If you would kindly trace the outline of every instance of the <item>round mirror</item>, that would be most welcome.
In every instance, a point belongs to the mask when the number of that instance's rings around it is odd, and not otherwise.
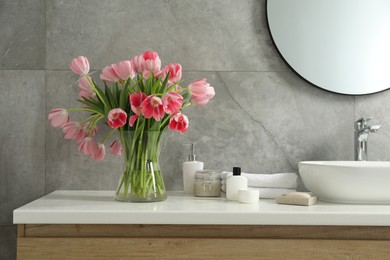
[[[390,0],[384,0],[267,0],[267,19],[272,38],[280,54],[293,70],[305,79],[316,86],[333,92],[354,95],[360,95],[378,92],[390,88]]]

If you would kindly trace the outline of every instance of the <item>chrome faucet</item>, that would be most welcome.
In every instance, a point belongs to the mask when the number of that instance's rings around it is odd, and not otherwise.
[[[361,118],[355,122],[355,160],[358,161],[366,161],[367,159],[367,142],[369,133],[375,133],[381,126],[382,125],[378,122],[369,125],[368,122],[372,120],[372,118]]]

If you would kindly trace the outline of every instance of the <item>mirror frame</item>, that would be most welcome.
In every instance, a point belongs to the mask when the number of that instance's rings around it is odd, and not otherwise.
[[[380,93],[386,91],[390,89],[390,81],[389,83],[389,87],[385,88],[379,90],[374,92],[356,93],[350,93],[338,92],[335,90],[330,90],[323,86],[320,86],[312,82],[308,79],[303,76],[298,72],[296,70],[286,59],[283,55],[278,46],[276,42],[270,26],[268,7],[269,7],[269,1],[273,1],[271,0],[265,0],[265,12],[267,28],[271,39],[274,46],[277,52],[286,65],[290,68],[293,73],[298,76],[306,82],[313,86],[323,90],[329,92],[341,95],[352,96],[361,96],[375,94]],[[389,75],[390,73],[390,68],[389,70]]]

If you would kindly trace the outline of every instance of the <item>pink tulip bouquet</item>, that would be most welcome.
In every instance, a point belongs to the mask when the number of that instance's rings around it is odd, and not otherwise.
[[[79,75],[78,86],[80,90],[78,102],[82,103],[82,107],[66,109],[62,108],[54,109],[49,113],[48,117],[53,127],[62,128],[65,139],[74,139],[78,145],[78,150],[95,160],[103,160],[106,153],[105,143],[114,132],[118,132],[118,138],[109,145],[110,152],[116,156],[124,156],[125,165],[118,186],[115,199],[122,201],[159,201],[167,199],[164,182],[158,162],[162,135],[167,128],[182,133],[187,132],[189,125],[189,121],[183,110],[192,104],[199,106],[206,105],[215,94],[213,87],[203,79],[192,82],[186,87],[181,86],[182,68],[180,64],[169,64],[162,68],[160,58],[156,52],[148,51],[129,60],[124,60],[103,68],[100,78],[105,85],[102,90],[89,75],[90,66],[87,57],[81,56],[73,59],[70,64],[71,71]],[[97,125],[100,120],[111,130],[100,140],[96,140]],[[69,112],[75,111],[85,112],[87,116],[81,122],[69,120]]]

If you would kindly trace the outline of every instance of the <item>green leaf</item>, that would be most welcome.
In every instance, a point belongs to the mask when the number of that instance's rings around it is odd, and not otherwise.
[[[158,131],[160,129],[161,123],[163,120],[162,118],[160,121],[155,121],[152,126],[149,130],[150,131]]]
[[[109,102],[106,97],[103,91],[98,87],[94,88],[96,89],[97,95],[100,100],[101,98],[102,103],[106,106],[104,110],[107,111],[111,110],[111,108]],[[108,112],[107,113],[108,115]]]
[[[124,88],[129,88],[130,84],[130,80],[131,82],[130,77],[125,83]]]
[[[118,91],[119,92],[118,88],[118,84],[116,82],[112,87],[112,93],[115,100],[119,100],[119,95]]]
[[[134,137],[136,140],[144,130],[145,121],[146,119],[142,117],[140,117],[136,120],[140,120],[140,122],[138,122],[138,126],[135,130]]]
[[[129,103],[128,98],[128,87],[125,86],[125,87],[120,90],[119,107],[123,109],[125,111],[127,111],[128,103]]]
[[[159,88],[159,92],[165,93],[167,93],[163,91],[167,89],[167,86],[169,79],[170,72],[168,70],[168,72],[165,79],[164,80],[162,84],[160,90]]]
[[[117,100],[114,97],[109,87],[105,84],[105,92],[106,96],[109,101],[110,104],[112,108],[117,108],[118,106]]]
[[[139,91],[141,92],[145,92],[143,93],[147,92],[145,90],[144,81],[141,79],[140,79],[136,82],[138,82]]]
[[[146,82],[146,87],[145,91],[146,95],[150,95],[153,94],[152,89],[154,81],[154,76],[153,72],[150,72],[149,80],[148,78]]]
[[[107,116],[109,113],[111,109],[110,107],[106,106],[104,106],[104,114]]]
[[[105,106],[103,102],[101,101],[102,100],[97,98],[97,101],[96,101],[100,107],[101,107],[103,111],[105,110]]]
[[[82,97],[83,98],[78,101],[88,104],[88,106],[93,107],[95,107],[101,110],[103,110],[103,106],[100,101],[99,103],[96,99],[95,101],[95,99]]]
[[[186,93],[182,94],[183,98],[183,100],[189,100],[190,98],[190,93],[188,92],[184,92]]]
[[[96,112],[96,113],[104,115],[104,107],[101,106],[94,101],[89,99],[87,99],[83,97],[83,99],[78,99],[78,101],[84,104],[88,107]]]
[[[177,82],[175,83],[167,89],[167,92],[171,92],[180,82]]]
[[[161,83],[161,78],[159,78],[154,84],[152,88],[152,93],[157,93],[157,90]]]

